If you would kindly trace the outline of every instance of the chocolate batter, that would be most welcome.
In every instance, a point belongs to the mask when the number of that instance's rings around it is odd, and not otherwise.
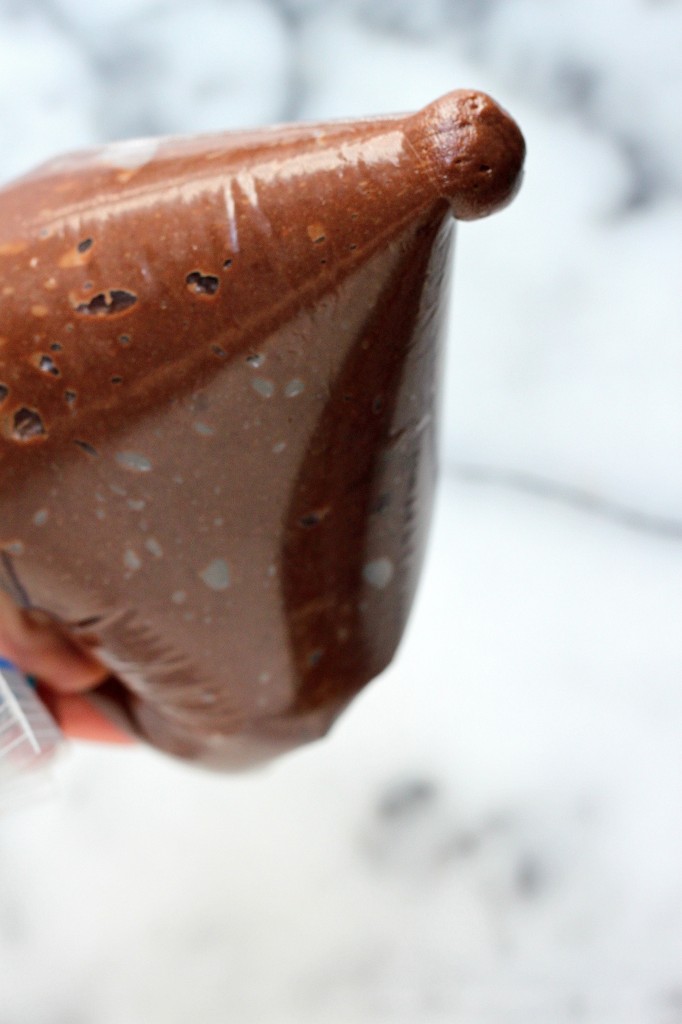
[[[355,693],[389,664],[401,636],[418,581],[436,473],[435,439],[442,328],[454,220],[484,217],[512,199],[519,181],[525,146],[517,126],[488,96],[458,90],[413,115],[177,139],[125,142],[54,161],[0,191],[0,581],[19,604],[48,613],[73,639],[92,648],[116,680],[110,685],[135,731],[163,750],[219,768],[249,763],[323,734]]]

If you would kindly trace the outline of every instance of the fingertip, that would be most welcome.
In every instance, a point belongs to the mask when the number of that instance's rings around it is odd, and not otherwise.
[[[37,611],[19,609],[4,595],[0,594],[0,652],[26,673],[38,677],[55,690],[64,693],[79,693],[95,687],[107,677],[107,671],[96,659],[73,643],[69,639],[49,617]]]
[[[65,735],[71,738],[110,744],[127,745],[135,743],[134,738],[127,734],[102,713],[86,696],[79,694],[62,694],[41,685],[40,690],[41,698]]]

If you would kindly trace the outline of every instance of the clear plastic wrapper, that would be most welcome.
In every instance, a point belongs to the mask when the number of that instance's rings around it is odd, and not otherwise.
[[[9,662],[0,657],[0,813],[50,792],[53,780],[51,772],[55,759],[62,749],[64,742],[61,732],[27,678]]]

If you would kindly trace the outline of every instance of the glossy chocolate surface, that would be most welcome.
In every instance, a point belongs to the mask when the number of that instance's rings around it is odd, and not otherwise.
[[[135,730],[160,748],[218,768],[248,763],[323,734],[349,699],[390,662],[403,631],[419,575],[436,472],[435,434],[442,328],[454,218],[482,217],[510,201],[518,185],[525,146],[515,123],[485,95],[464,91],[450,94],[416,115],[199,137],[122,143],[51,162],[0,192],[0,581],[18,603],[47,612],[72,638],[90,644],[117,680],[114,686]]]

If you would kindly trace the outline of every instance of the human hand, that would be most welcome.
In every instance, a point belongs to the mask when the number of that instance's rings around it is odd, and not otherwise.
[[[70,737],[112,743],[132,742],[131,738],[104,715],[87,695],[107,680],[108,672],[95,658],[71,642],[51,620],[37,612],[19,610],[5,593],[0,592],[0,655],[10,660],[23,672],[37,679],[40,696],[65,734]]]

